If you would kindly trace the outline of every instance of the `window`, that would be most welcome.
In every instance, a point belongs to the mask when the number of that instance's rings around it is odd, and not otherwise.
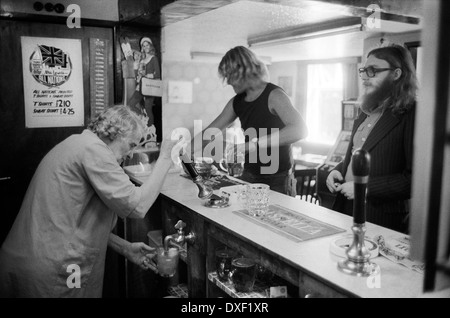
[[[342,128],[341,125],[342,116],[341,103],[343,99],[343,67],[342,63],[336,63],[332,64],[310,64],[307,68],[307,93],[306,122],[308,127],[309,133],[305,141],[330,145],[334,144]]]

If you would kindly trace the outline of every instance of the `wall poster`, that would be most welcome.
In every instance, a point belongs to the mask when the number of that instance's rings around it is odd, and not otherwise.
[[[84,101],[82,67],[82,60],[81,39],[69,39],[21,36],[25,111],[25,127],[30,128],[84,126]]]

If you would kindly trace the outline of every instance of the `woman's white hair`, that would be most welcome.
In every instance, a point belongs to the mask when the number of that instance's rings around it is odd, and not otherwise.
[[[123,105],[117,105],[110,107],[97,115],[89,124],[87,128],[101,138],[105,138],[111,141],[113,141],[119,138],[128,138],[138,141],[146,137],[147,126],[144,118],[139,116],[128,107]]]

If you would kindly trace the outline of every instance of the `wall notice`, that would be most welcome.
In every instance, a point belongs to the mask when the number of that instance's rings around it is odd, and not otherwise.
[[[107,62],[109,53],[108,52],[109,49],[108,40],[91,38],[89,42],[90,60],[89,64],[90,68],[90,78],[91,114],[91,118],[94,118],[98,113],[103,111],[109,104],[108,79],[108,71]]]
[[[25,125],[28,128],[84,126],[84,102],[83,85],[81,39],[70,39],[35,37],[29,37],[21,36],[24,90],[25,112]]]

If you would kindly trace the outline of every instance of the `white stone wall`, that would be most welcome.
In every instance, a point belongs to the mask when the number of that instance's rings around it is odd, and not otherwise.
[[[163,74],[164,90],[162,101],[162,114],[163,138],[169,137],[174,129],[181,127],[189,129],[193,135],[194,120],[202,120],[203,125],[203,129],[213,121],[221,112],[230,98],[235,95],[231,86],[224,85],[218,75],[217,68],[218,64],[214,63],[182,62],[171,61],[163,63],[162,70]],[[182,103],[170,103],[168,93],[168,85],[170,81],[187,81],[192,82],[192,103],[188,104]]]

